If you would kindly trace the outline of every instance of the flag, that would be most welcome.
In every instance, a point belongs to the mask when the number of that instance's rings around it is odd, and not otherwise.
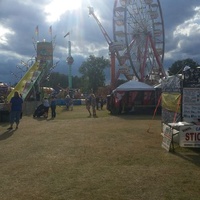
[[[68,36],[70,33],[69,31],[65,36],[64,34],[64,38]]]
[[[38,35],[39,33],[39,31],[38,24],[35,29],[35,34]]]
[[[50,26],[49,29],[49,33],[52,34],[52,26]]]

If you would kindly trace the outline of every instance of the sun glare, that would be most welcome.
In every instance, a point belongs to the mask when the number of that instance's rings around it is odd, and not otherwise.
[[[48,4],[45,8],[45,12],[47,15],[47,21],[52,22],[59,20],[61,15],[67,11],[77,10],[81,8],[83,0],[52,0],[50,4]]]

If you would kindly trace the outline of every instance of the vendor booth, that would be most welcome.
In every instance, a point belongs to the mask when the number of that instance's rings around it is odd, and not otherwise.
[[[128,112],[132,111],[150,108],[154,109],[156,105],[157,101],[156,90],[154,87],[138,81],[131,80],[121,85],[114,90],[113,90],[111,94],[107,96],[107,109],[113,114],[119,114],[124,112]]]
[[[178,143],[182,147],[200,148],[200,77],[200,68],[192,69],[187,66],[187,70],[184,70],[182,75],[178,75],[170,77],[162,81],[162,132],[163,138],[162,147],[169,151],[174,149],[174,143]]]

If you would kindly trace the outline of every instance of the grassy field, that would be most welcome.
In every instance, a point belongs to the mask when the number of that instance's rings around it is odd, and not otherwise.
[[[182,148],[176,146],[175,153],[170,153],[161,147],[162,140],[161,131],[161,116],[156,116],[152,121],[152,115],[129,115],[111,116],[105,109],[97,112],[98,118],[89,118],[86,110],[84,106],[76,106],[73,111],[67,111],[62,107],[57,107],[57,116],[54,120],[48,119],[33,119],[32,116],[23,116],[18,130],[7,132],[8,123],[0,124],[0,199],[3,200],[173,200],[199,200],[200,188],[200,153],[199,149],[194,149]]]

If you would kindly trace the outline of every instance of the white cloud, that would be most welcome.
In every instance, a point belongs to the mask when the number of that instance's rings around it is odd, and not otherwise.
[[[0,44],[7,45],[8,45],[8,42],[7,35],[11,34],[12,35],[16,34],[14,33],[15,32],[11,30],[2,26],[1,24],[0,26]]]
[[[176,37],[180,37],[180,35],[188,37],[194,34],[195,32],[195,34],[200,33],[200,7],[197,7],[193,10],[195,10],[195,15],[191,18],[185,21],[182,24],[178,25],[173,33],[173,36]]]

